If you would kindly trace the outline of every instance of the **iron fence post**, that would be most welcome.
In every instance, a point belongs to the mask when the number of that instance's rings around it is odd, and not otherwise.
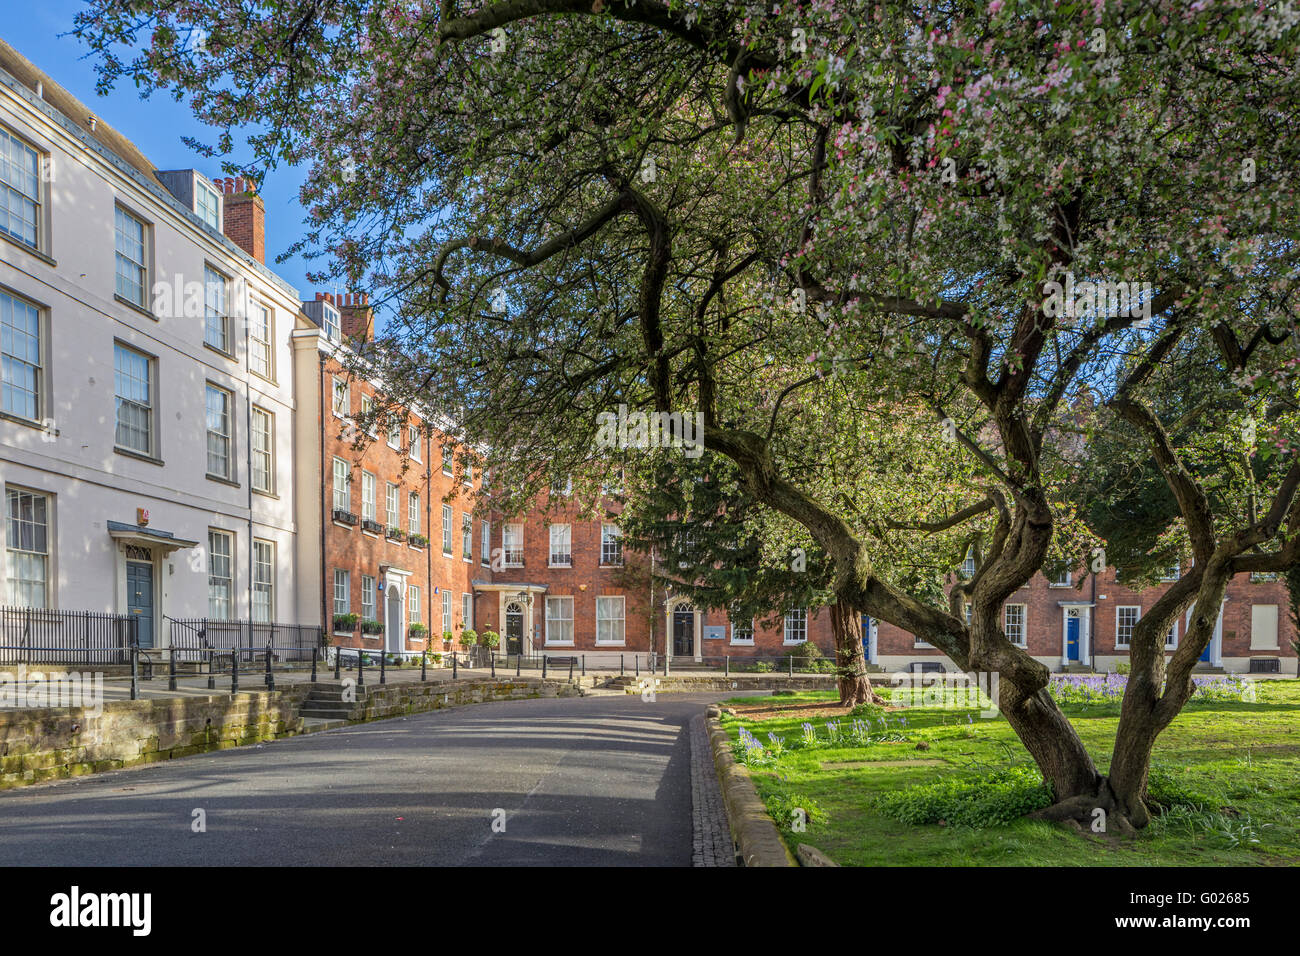
[[[634,655],[634,659],[635,677],[639,678],[639,655]]]
[[[335,663],[334,678],[336,681],[341,679],[341,648],[335,647]]]
[[[494,680],[496,676],[495,669],[495,652],[493,649],[490,653],[490,660],[491,676]]]
[[[272,649],[269,642],[265,650],[265,685],[267,689],[273,691],[275,688],[272,666]]]
[[[547,662],[548,660],[547,655],[543,654],[542,657],[542,671],[541,676],[544,681],[547,676]]]
[[[620,677],[624,675],[624,655],[620,652]]]
[[[569,659],[569,667],[568,678],[567,678],[570,683],[573,681],[575,661],[571,656]]]
[[[581,676],[585,678],[585,653],[581,655]]]
[[[453,675],[453,679],[457,679],[458,669],[458,659],[457,654],[453,649],[452,653]]]
[[[215,652],[209,648],[204,652],[206,656],[209,670],[208,671],[207,689],[214,690],[216,688],[214,667],[215,663]]]
[[[238,693],[238,678],[239,650],[236,648],[232,650],[232,666],[231,691],[232,697]]]
[[[421,682],[425,682],[427,678],[426,679],[427,656],[427,650],[421,655]]]
[[[516,677],[520,676],[521,672],[522,660],[522,647],[519,652],[516,656]]]
[[[788,673],[791,678],[793,677],[794,669],[794,657],[792,653],[788,658],[789,662],[789,669]]]
[[[176,649],[174,645],[169,648],[169,680],[168,687],[169,691],[174,691],[177,689],[176,674]]]
[[[313,684],[317,682],[317,665],[318,649],[313,646],[312,653],[312,662],[311,681]]]
[[[364,647],[360,647],[358,650],[357,660],[358,676],[358,687],[363,687],[365,682],[364,677],[364,665],[363,661]]]
[[[730,658],[729,654],[725,656],[724,671],[724,676],[729,677],[729,664]]]
[[[387,655],[386,651],[381,650],[380,655],[381,661],[379,683],[382,685],[386,684],[386,659]]]
[[[130,648],[131,664],[131,684],[130,699],[135,700],[139,699],[138,660],[138,647],[134,642]]]

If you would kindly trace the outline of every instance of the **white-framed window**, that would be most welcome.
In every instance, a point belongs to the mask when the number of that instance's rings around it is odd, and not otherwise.
[[[418,492],[410,492],[408,496],[408,534],[414,535],[420,533],[421,523],[421,507],[420,496]]]
[[[377,490],[376,476],[364,470],[362,470],[362,518],[377,523],[377,502],[376,498]]]
[[[1250,650],[1279,650],[1278,632],[1279,608],[1278,604],[1251,604],[1251,613]]]
[[[483,519],[480,524],[481,532],[480,561],[483,566],[489,566],[491,561],[491,522]]]
[[[219,194],[205,184],[196,180],[195,205],[195,212],[202,221],[218,232],[222,231],[221,214],[221,202]]]
[[[41,493],[8,487],[6,491],[7,513],[6,550],[7,603],[13,606],[43,608],[48,605],[50,497]]]
[[[333,611],[335,615],[351,614],[350,577],[350,571],[343,569],[334,569],[333,576],[334,583],[333,606]]]
[[[572,644],[574,639],[573,634],[573,596],[568,596],[546,597],[546,630],[545,639],[547,644]]]
[[[1049,581],[1049,587],[1069,587],[1072,583],[1072,573],[1069,569],[1065,569],[1054,578]]]
[[[754,641],[754,628],[753,619],[745,621],[731,621],[731,644],[752,645]]]
[[[973,578],[977,570],[976,565],[974,550],[972,545],[967,551],[960,569],[960,576],[968,580]]]
[[[1158,580],[1165,582],[1177,581],[1181,575],[1181,561],[1175,561],[1170,567],[1161,573]]]
[[[254,539],[253,591],[253,621],[270,624],[274,619],[275,607],[275,547],[272,541]]]
[[[154,410],[153,391],[154,363],[152,358],[121,343],[114,342],[115,431],[114,442],[116,447],[146,455],[154,456]]]
[[[462,513],[462,557],[464,561],[472,562],[473,542],[473,523],[472,516],[468,513]]]
[[[351,465],[345,460],[334,456],[333,461],[333,508],[338,511],[351,512],[350,475]]]
[[[398,485],[390,482],[386,484],[386,529],[400,528],[400,489]]]
[[[36,149],[0,126],[0,232],[34,249],[39,249],[41,212],[41,166],[46,159]]]
[[[362,574],[361,579],[361,620],[375,620],[376,596],[376,577]]]
[[[596,620],[597,624],[596,643],[620,645],[625,642],[625,596],[596,596]]]
[[[621,529],[617,524],[602,524],[600,564],[604,566],[621,566],[623,562],[623,552],[621,538]]]
[[[1175,649],[1178,643],[1179,621],[1175,619],[1165,637],[1165,649]]]
[[[206,390],[207,458],[207,475],[232,481],[232,412],[233,394],[208,382]]]
[[[333,375],[332,380],[332,409],[334,416],[345,417],[350,414],[350,397],[347,380]]]
[[[398,421],[390,423],[386,440],[389,447],[397,450],[401,449],[402,422]]]
[[[142,308],[146,307],[146,291],[149,287],[147,276],[147,227],[143,221],[120,206],[115,206],[115,290],[117,295]]]
[[[1116,606],[1116,648],[1125,648],[1130,646],[1133,632],[1141,616],[1141,608],[1137,606]]]
[[[473,597],[472,593],[463,592],[461,596],[462,623],[465,628],[474,628]]]
[[[452,601],[452,592],[444,588],[441,593],[442,603],[442,631],[445,633],[453,630]]]
[[[272,413],[254,406],[251,413],[252,469],[251,479],[254,490],[270,494],[274,493],[274,419]]]
[[[1006,604],[1004,608],[1004,631],[1009,641],[1014,644],[1022,647],[1027,646],[1026,621],[1027,604]]]
[[[274,321],[271,309],[260,303],[255,302],[250,304],[249,315],[249,370],[268,380],[274,380],[274,358],[272,344],[274,337],[273,325]]]
[[[790,645],[804,643],[807,639],[807,608],[794,608],[785,615],[784,622],[784,644]]]
[[[373,437],[375,433],[375,423],[372,418],[374,407],[374,399],[371,395],[362,394],[360,415],[361,421],[365,423],[365,430]]]
[[[408,601],[408,623],[412,624],[421,623],[422,619],[421,614],[421,591],[419,586],[413,585],[408,585],[407,589]]]
[[[228,620],[233,618],[234,601],[233,560],[233,533],[210,529],[208,535],[208,618],[220,620]]]
[[[442,548],[444,555],[451,555],[453,552],[453,510],[452,506],[444,504],[442,508]]]
[[[421,432],[419,426],[415,425],[408,425],[408,445],[410,457],[415,461],[422,462],[422,449]]]
[[[0,289],[0,410],[7,414],[32,421],[39,421],[43,413],[42,323],[40,309],[26,301],[12,296]],[[3,202],[0,198],[0,230],[4,224]],[[0,129],[0,147],[3,147],[3,129]],[[4,163],[0,157],[0,170]],[[0,187],[0,197],[5,191]]]
[[[454,471],[454,466],[453,453],[450,445],[444,444],[442,447],[442,473],[447,476],[453,475]]]
[[[522,567],[524,562],[523,537],[523,525],[518,523],[511,523],[503,526],[503,555],[505,567]]]
[[[205,266],[204,299],[204,343],[226,354],[230,354],[230,331],[226,305],[227,287],[228,279],[225,275],[209,266]]]
[[[571,524],[550,524],[549,529],[549,565],[553,567],[572,567]]]
[[[341,327],[340,312],[329,303],[322,300],[321,305],[324,332],[328,341],[336,343],[341,342]]]

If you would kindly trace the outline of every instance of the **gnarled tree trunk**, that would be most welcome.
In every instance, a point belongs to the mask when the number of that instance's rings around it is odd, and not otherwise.
[[[835,644],[837,680],[841,706],[852,707],[862,703],[884,704],[885,700],[874,692],[867,674],[862,640],[863,634],[861,614],[841,600],[831,606],[831,621]]]

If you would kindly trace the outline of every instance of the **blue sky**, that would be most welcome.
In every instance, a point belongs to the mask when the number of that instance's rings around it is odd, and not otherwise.
[[[186,106],[160,94],[142,101],[131,84],[121,84],[107,97],[96,96],[94,65],[83,45],[72,36],[59,36],[71,30],[75,14],[84,6],[81,0],[0,0],[0,10],[22,9],[22,16],[5,16],[0,36],[56,81],[93,109],[94,113],[134,142],[157,169],[197,168],[209,177],[223,175],[217,163],[197,155],[180,140],[186,134],[208,143],[215,139],[208,127],[196,121]],[[299,238],[303,230],[303,212],[297,197],[302,178],[293,168],[281,167],[267,175],[262,192],[267,214],[266,249],[268,266],[299,290],[305,299],[314,298],[315,287],[308,284],[305,275],[309,267],[299,256],[278,265],[274,259]],[[315,268],[321,268],[322,260],[313,260]],[[236,162],[248,156],[234,156]]]

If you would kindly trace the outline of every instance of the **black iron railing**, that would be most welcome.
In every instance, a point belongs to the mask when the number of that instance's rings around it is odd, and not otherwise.
[[[138,617],[122,614],[23,607],[0,606],[0,664],[80,664],[125,665],[130,663],[132,647],[138,643]]]
[[[219,670],[229,670],[232,660],[242,666],[264,661],[268,651],[275,665],[310,665],[314,649],[320,650],[323,630],[320,626],[201,618],[167,618],[169,625],[169,646],[174,649],[178,663],[197,663]]]

